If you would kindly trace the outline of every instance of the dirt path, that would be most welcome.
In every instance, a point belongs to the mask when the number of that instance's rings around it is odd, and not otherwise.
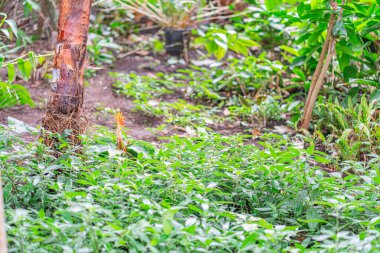
[[[162,119],[147,116],[140,113],[132,112],[133,106],[132,100],[116,95],[112,90],[113,78],[109,76],[108,72],[117,72],[126,73],[135,72],[139,74],[144,75],[151,73],[153,74],[160,71],[170,71],[163,62],[160,67],[151,72],[138,68],[143,64],[148,62],[152,59],[139,56],[130,56],[115,63],[115,68],[108,70],[107,69],[100,71],[93,77],[88,80],[88,86],[85,87],[84,112],[91,124],[106,126],[110,128],[115,128],[115,121],[111,112],[107,113],[103,108],[108,108],[112,111],[119,109],[123,112],[126,118],[126,126],[128,130],[128,134],[134,138],[148,141],[155,140],[160,136],[167,135],[172,130],[168,130],[158,133],[153,133],[147,129],[152,128],[162,123]],[[12,117],[22,121],[33,126],[41,125],[42,119],[45,113],[46,103],[50,88],[48,82],[36,84],[25,83],[24,85],[28,88],[31,94],[32,98],[37,105],[33,108],[25,106],[18,106],[8,109],[0,110],[0,124],[7,124],[7,118]]]
[[[117,61],[112,69],[107,69],[99,70],[94,77],[87,79],[88,85],[85,85],[84,112],[91,125],[98,125],[105,126],[111,129],[115,128],[114,114],[118,110],[122,111],[126,118],[125,123],[127,130],[127,134],[136,139],[150,141],[159,142],[158,138],[163,136],[180,135],[186,135],[183,129],[173,126],[167,125],[165,129],[153,132],[149,130],[158,126],[164,123],[164,119],[151,116],[138,112],[133,111],[134,106],[132,100],[113,92],[112,87],[114,80],[109,74],[109,72],[129,73],[134,72],[140,75],[148,75],[153,76],[159,72],[167,73],[173,72],[178,68],[182,68],[186,66],[167,65],[167,58],[162,57],[156,58],[136,55],[126,57]],[[49,94],[50,85],[46,80],[34,83],[18,82],[28,88],[36,107],[32,108],[25,106],[18,106],[8,109],[0,110],[0,124],[7,124],[7,118],[12,117],[22,121],[29,125],[36,126],[40,125],[45,112],[47,99]],[[227,135],[238,133],[244,133],[247,128],[236,122],[233,124],[225,124],[210,126],[215,132]],[[158,64],[151,64],[157,60],[161,62]]]

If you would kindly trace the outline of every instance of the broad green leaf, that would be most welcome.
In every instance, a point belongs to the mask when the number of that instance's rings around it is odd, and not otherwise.
[[[24,80],[28,80],[30,78],[32,71],[32,64],[28,61],[30,60],[24,60],[20,59],[22,60],[18,60],[18,68]]]
[[[17,105],[26,105],[33,106],[33,102],[30,95],[29,91],[24,87],[20,85],[14,84],[9,84],[1,82],[0,83],[0,108],[6,108],[11,107]]]
[[[16,77],[15,69],[14,64],[11,63],[7,65],[8,78],[8,82],[11,83],[13,83]]]
[[[278,9],[282,3],[282,0],[265,0],[265,4],[267,9],[270,11],[275,10],[273,9]]]
[[[299,57],[300,55],[298,51],[291,47],[289,47],[285,45],[281,45],[280,48],[281,49],[295,56]]]

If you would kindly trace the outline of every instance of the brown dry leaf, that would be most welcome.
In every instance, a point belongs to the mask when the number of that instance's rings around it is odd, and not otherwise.
[[[231,112],[227,109],[229,108],[225,108],[223,111],[223,115],[226,116],[232,115],[231,114]]]
[[[145,15],[143,15],[138,12],[133,12],[134,16],[135,22],[137,22],[137,23],[141,21],[144,16]]]
[[[260,135],[261,137],[261,133],[260,129],[256,128],[253,128],[252,131],[252,139],[255,139],[259,137]]]

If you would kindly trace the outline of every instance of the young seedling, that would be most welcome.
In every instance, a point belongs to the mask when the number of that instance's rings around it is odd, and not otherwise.
[[[125,123],[125,119],[122,113],[123,112],[118,112],[115,116],[117,127],[116,131],[117,141],[117,147],[121,150],[125,152],[126,152],[126,146],[123,140],[123,134],[122,129]]]

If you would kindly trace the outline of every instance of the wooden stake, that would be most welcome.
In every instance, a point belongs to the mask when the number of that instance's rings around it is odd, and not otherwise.
[[[8,252],[6,235],[5,222],[5,212],[3,196],[3,192],[1,176],[0,174],[0,253],[6,253]]]

